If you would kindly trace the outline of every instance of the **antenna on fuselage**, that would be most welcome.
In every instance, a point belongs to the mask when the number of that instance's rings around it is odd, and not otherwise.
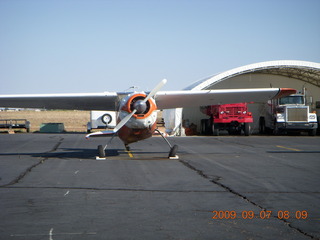
[[[141,87],[137,86],[131,86],[131,87],[125,90],[124,92],[126,92],[130,90],[130,89],[134,89],[132,90],[135,91],[135,89],[139,89]]]

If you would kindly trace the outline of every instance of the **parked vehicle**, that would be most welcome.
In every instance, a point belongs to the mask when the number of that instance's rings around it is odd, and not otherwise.
[[[295,94],[285,97],[268,101],[264,115],[260,116],[259,121],[259,130],[261,134],[270,132],[276,135],[278,134],[292,132],[307,132],[311,136],[315,136],[317,131],[318,126],[316,112],[310,112],[310,107],[306,100],[305,90],[303,93]]]
[[[90,122],[87,123],[87,131],[89,134],[92,130],[93,129],[99,129],[114,128],[116,125],[116,112],[114,111],[91,111],[90,114]]]
[[[210,135],[211,134],[218,136],[221,130],[227,130],[229,134],[235,134],[240,135],[242,130],[247,137],[251,134],[251,124],[253,121],[252,113],[248,111],[247,103],[239,103],[235,104],[213,105],[210,106],[202,107],[202,112],[211,117],[208,119],[202,119],[201,124],[201,130],[202,134]]]

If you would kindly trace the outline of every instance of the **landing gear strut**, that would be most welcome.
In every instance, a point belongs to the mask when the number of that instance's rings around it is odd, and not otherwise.
[[[166,142],[169,146],[170,147],[170,151],[168,157],[170,159],[177,159],[179,158],[177,154],[176,156],[177,149],[178,151],[178,147],[177,145],[173,145],[173,147],[170,143],[162,134],[158,129],[155,129],[155,131],[157,131]]]

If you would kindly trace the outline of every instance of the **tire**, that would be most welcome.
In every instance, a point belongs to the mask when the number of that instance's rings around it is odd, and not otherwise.
[[[212,125],[212,129],[214,137],[215,136],[219,136],[219,128],[213,124]]]
[[[168,158],[172,157],[176,157],[176,153],[178,149],[178,146],[176,145],[174,145],[170,150]]]
[[[259,133],[261,134],[265,134],[266,132],[265,121],[264,117],[260,117],[259,120]]]
[[[318,129],[311,129],[313,130],[309,130],[308,133],[309,136],[316,136],[317,130]]]
[[[107,125],[111,123],[112,119],[112,116],[109,114],[105,114],[101,117],[101,121],[105,124],[107,124]]]
[[[202,119],[201,122],[201,134],[204,135],[208,135],[208,128],[207,130],[208,119]]]
[[[251,124],[249,123],[244,123],[244,130],[245,136],[249,136],[250,134],[251,128]]]
[[[106,156],[104,149],[102,145],[100,145],[99,144],[98,149],[99,158],[105,158]]]
[[[277,135],[275,136],[280,135],[280,131],[276,123],[274,126],[273,133],[273,135]]]

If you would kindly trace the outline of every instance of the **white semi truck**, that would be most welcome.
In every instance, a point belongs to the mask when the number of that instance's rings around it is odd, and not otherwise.
[[[318,126],[316,112],[310,112],[310,106],[306,102],[305,90],[302,94],[295,94],[285,97],[267,101],[266,108],[263,115],[259,119],[259,130],[261,134],[268,132],[272,133],[276,135],[283,133],[294,132],[307,132],[311,136],[315,136],[317,131]]]

